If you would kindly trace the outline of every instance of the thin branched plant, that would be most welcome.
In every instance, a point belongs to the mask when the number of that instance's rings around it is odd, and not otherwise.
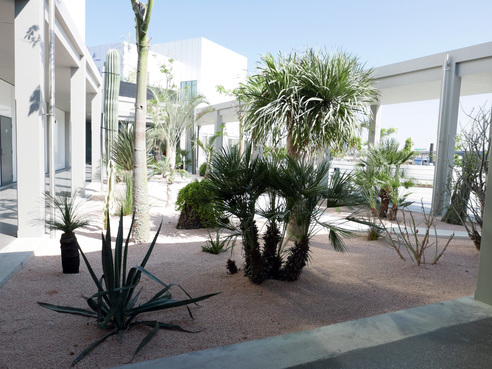
[[[427,250],[434,249],[431,265],[435,265],[439,261],[449,245],[455,234],[453,232],[443,247],[439,246],[439,238],[435,224],[436,215],[432,213],[427,214],[422,203],[422,213],[424,218],[423,223],[417,223],[412,212],[408,211],[411,219],[407,219],[406,215],[407,211],[402,211],[402,220],[396,220],[396,228],[393,224],[385,225],[382,221],[381,223],[386,235],[384,239],[397,253],[402,260],[406,260],[403,255],[406,251],[411,261],[415,262],[419,266],[426,263],[426,256]],[[423,233],[418,229],[423,229]]]

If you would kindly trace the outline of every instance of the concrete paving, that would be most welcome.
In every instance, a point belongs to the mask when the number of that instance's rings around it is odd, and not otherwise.
[[[312,330],[274,337],[144,362],[121,366],[120,369],[151,369],[155,368],[178,369],[190,369],[194,368],[209,369],[234,368],[248,369],[321,368],[375,368],[492,368],[492,353],[489,348],[492,337],[492,306],[477,301],[470,297],[459,299],[332,325]]]

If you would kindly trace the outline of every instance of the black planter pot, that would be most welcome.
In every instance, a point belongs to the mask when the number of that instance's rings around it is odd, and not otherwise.
[[[80,257],[79,255],[78,244],[76,237],[74,233],[66,234],[68,233],[63,233],[60,240],[61,253],[61,257],[63,273],[68,274],[74,274],[79,273]]]

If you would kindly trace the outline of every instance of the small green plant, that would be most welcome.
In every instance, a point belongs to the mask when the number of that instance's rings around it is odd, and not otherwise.
[[[206,228],[215,226],[217,218],[219,215],[214,204],[214,199],[213,194],[208,187],[208,181],[204,179],[201,181],[195,180],[184,187],[179,191],[176,203],[176,210],[181,211],[177,227],[179,229],[191,229]]]
[[[367,239],[370,241],[379,240],[382,236],[383,231],[380,227],[374,226],[369,226],[368,230],[368,234]]]
[[[103,275],[98,279],[81,248],[80,251],[91,276],[97,288],[97,292],[86,300],[91,310],[75,307],[54,305],[41,302],[37,304],[57,312],[80,315],[97,319],[99,328],[109,330],[110,332],[94,342],[77,356],[72,365],[76,364],[95,348],[111,336],[117,334],[122,338],[123,332],[136,325],[150,326],[152,329],[140,343],[135,352],[134,356],[156,335],[159,329],[167,329],[188,332],[177,325],[158,321],[136,320],[138,316],[144,313],[163,310],[183,306],[187,307],[189,315],[193,318],[190,310],[187,305],[196,303],[216,295],[215,293],[193,298],[182,288],[175,283],[167,284],[145,269],[158,237],[162,222],[145,256],[140,265],[128,268],[127,262],[129,241],[133,226],[134,216],[125,242],[123,238],[123,216],[121,215],[113,254],[111,244],[111,235],[108,218],[108,229],[106,235],[102,237],[102,265]],[[162,287],[151,299],[144,303],[137,305],[138,298],[140,293],[137,288],[142,274],[161,285]],[[178,287],[185,293],[188,298],[184,300],[173,299],[170,291],[174,287]]]
[[[218,229],[214,238],[209,232],[209,240],[207,240],[205,246],[202,246],[202,251],[217,255],[228,250],[231,246],[229,244],[234,236],[228,236],[222,239],[220,235],[220,230]]]
[[[203,177],[204,176],[205,176],[207,168],[207,163],[205,162],[201,164],[199,168],[199,175]]]
[[[384,239],[397,253],[402,260],[405,260],[401,250],[406,250],[409,258],[419,266],[426,263],[426,250],[434,247],[433,258],[431,264],[435,265],[444,253],[449,245],[455,234],[451,234],[443,248],[439,247],[437,231],[435,225],[435,214],[426,214],[422,202],[422,210],[424,218],[423,224],[417,224],[411,211],[407,211],[410,215],[410,221],[406,220],[406,211],[402,211],[402,221],[396,220],[397,230],[391,226],[387,226],[382,223],[386,236]],[[425,232],[420,235],[418,227],[422,225]],[[434,241],[432,242],[431,228],[433,230],[434,236]]]

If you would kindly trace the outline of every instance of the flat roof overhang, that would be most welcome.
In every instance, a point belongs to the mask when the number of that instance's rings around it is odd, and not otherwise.
[[[443,70],[447,56],[455,63],[457,76],[461,78],[461,96],[465,96],[488,93],[492,93],[492,42],[490,42],[415,59],[402,62],[374,68],[374,84],[381,91],[380,105],[439,99],[441,95]]]

